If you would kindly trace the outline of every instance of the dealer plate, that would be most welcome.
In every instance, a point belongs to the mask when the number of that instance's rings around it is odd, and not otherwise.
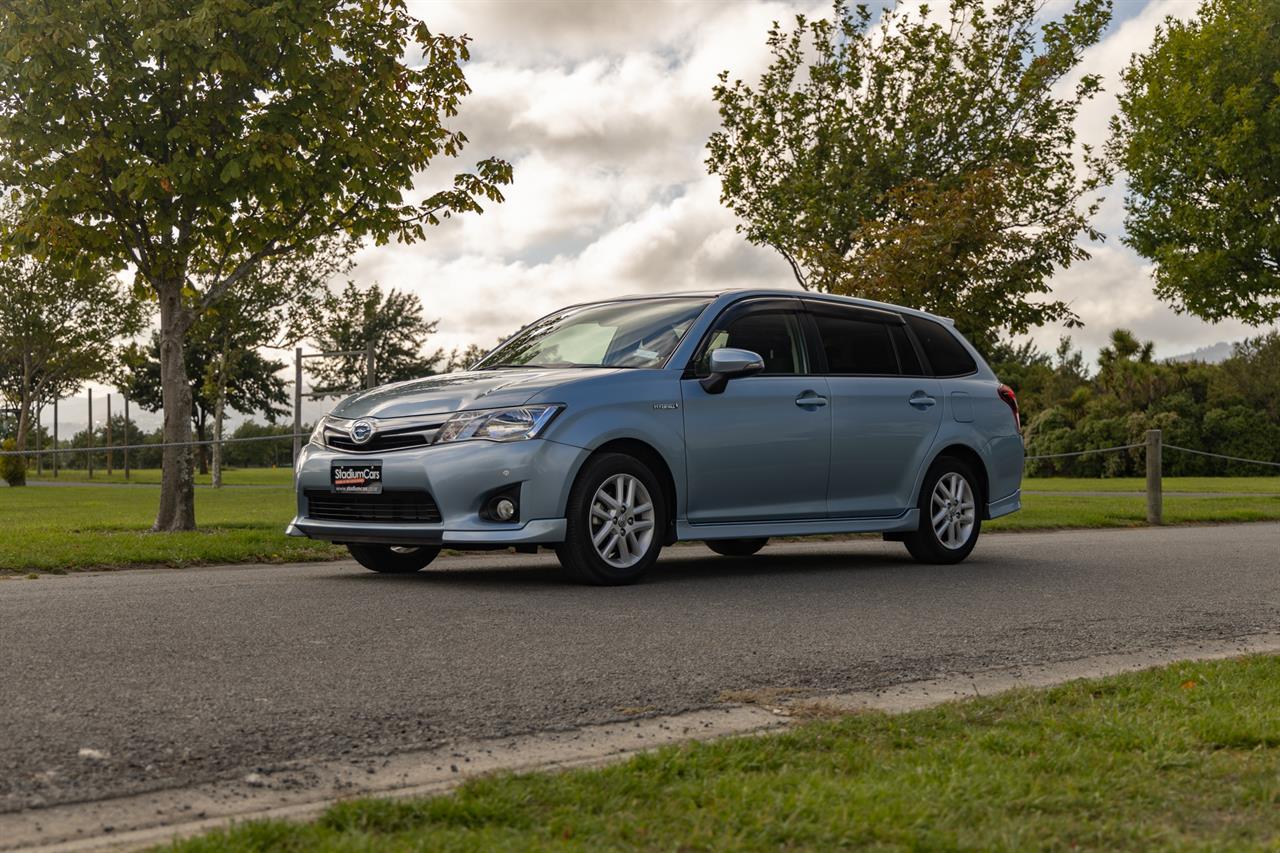
[[[331,469],[331,480],[333,491],[339,493],[381,494],[382,490],[382,464],[332,464]]]

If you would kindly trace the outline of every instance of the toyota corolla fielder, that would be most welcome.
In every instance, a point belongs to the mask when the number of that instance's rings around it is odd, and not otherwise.
[[[957,563],[973,550],[983,521],[1018,510],[1024,449],[1016,399],[947,320],[902,307],[845,298],[784,292],[741,291],[721,294],[676,294],[584,304],[558,311],[522,329],[469,371],[382,386],[350,396],[319,422],[297,463],[297,513],[288,533],[345,544],[358,562],[377,572],[412,572],[427,566],[442,548],[552,548],[575,579],[600,585],[633,582],[656,561],[663,544],[702,539],[718,554],[744,558],[762,549],[769,537],[879,531],[928,563]]]

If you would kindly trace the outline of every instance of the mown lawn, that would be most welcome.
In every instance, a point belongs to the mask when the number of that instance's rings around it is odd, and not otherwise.
[[[1173,492],[1225,492],[1280,494],[1280,476],[1254,476],[1250,477],[1167,477],[1163,479],[1163,491],[1167,494]],[[1083,491],[1131,491],[1146,492],[1145,478],[1026,478],[1023,482],[1024,491],[1078,492]]]
[[[286,469],[284,486],[263,485],[196,490],[197,517],[202,529],[193,533],[159,535],[147,532],[157,510],[158,488],[153,485],[121,486],[70,485],[0,488],[0,574],[146,565],[184,566],[202,564],[320,560],[346,556],[344,548],[283,535],[295,507]],[[1142,496],[1081,495],[1065,490],[1060,494],[1027,494],[1022,512],[987,523],[987,531],[1003,531],[1142,526],[1145,522],[1145,500]],[[1166,494],[1165,515],[1167,523],[1214,523],[1280,520],[1280,495],[1250,494],[1241,483],[1241,494],[1227,497],[1188,497]],[[258,470],[243,474],[278,476],[278,472]],[[1086,480],[1091,484],[1108,481]]]
[[[1144,526],[1146,522],[1146,500],[1144,496],[1074,495],[1065,491],[1058,495],[1027,494],[1023,496],[1023,508],[1020,512],[984,523],[983,531],[1026,531],[1077,528],[1110,528]],[[1280,520],[1280,495],[1247,495],[1224,497],[1183,497],[1166,493],[1163,502],[1165,524],[1246,522]]]
[[[315,823],[255,822],[173,846],[179,851],[643,849],[648,850],[745,850],[882,848],[936,850],[965,849],[1024,850],[1277,849],[1280,836],[1280,657],[1261,656],[1210,663],[1189,663],[1112,678],[1076,682],[1045,690],[1026,690],[895,716],[872,712],[808,724],[782,734],[665,748],[604,769],[497,776],[469,782],[452,795],[417,801],[362,800],[332,807]]]
[[[328,544],[283,535],[284,526],[293,516],[295,505],[291,488],[199,489],[196,494],[196,515],[202,529],[192,533],[158,534],[147,532],[157,509],[159,489],[153,486],[121,487],[83,486],[52,487],[30,486],[23,488],[0,488],[0,572],[23,572],[150,565],[181,566],[212,563],[281,562],[329,559],[344,555],[347,551]]]

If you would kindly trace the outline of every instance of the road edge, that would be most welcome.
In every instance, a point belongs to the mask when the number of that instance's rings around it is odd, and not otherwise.
[[[366,797],[410,798],[444,794],[469,779],[500,771],[552,771],[609,764],[664,745],[764,733],[785,728],[816,715],[870,710],[899,713],[1020,688],[1046,687],[1080,679],[1120,674],[1183,661],[1215,660],[1252,654],[1280,652],[1280,631],[1168,648],[1106,654],[1061,661],[967,672],[853,693],[784,697],[766,690],[746,695],[750,704],[730,704],[702,710],[523,736],[472,741],[437,749],[347,761],[297,763],[237,779],[91,802],[0,814],[0,850],[76,851],[134,849],[186,838],[240,822],[265,819],[312,820],[337,801]]]

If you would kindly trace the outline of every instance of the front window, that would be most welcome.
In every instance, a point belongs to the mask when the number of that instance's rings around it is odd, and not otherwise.
[[[477,370],[513,367],[557,368],[569,367],[658,368],[664,364],[693,323],[710,302],[706,299],[666,298],[597,304],[577,307],[558,312],[523,329],[476,366]]]

